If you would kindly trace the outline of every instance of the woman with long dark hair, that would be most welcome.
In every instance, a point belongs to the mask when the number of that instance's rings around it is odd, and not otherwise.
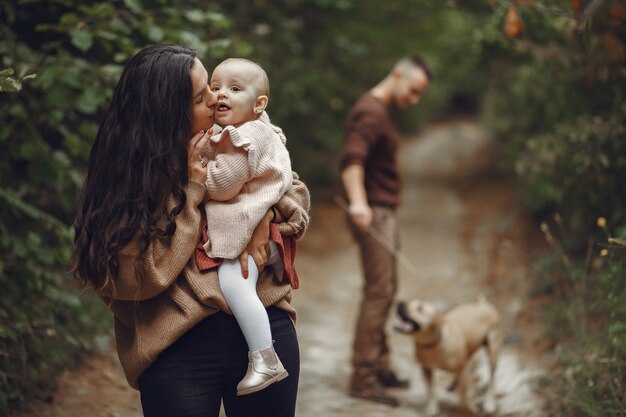
[[[237,398],[236,386],[247,370],[247,344],[220,291],[216,269],[200,270],[195,254],[201,243],[206,171],[201,155],[211,134],[216,98],[209,89],[207,72],[192,50],[172,45],[156,45],[144,49],[129,60],[115,90],[91,150],[87,175],[81,192],[75,224],[74,273],[85,285],[93,287],[114,314],[117,351],[128,382],[140,391],[143,410],[146,417],[218,416],[221,402],[229,417],[294,416],[299,374],[299,350],[294,326],[295,312],[290,304],[291,286],[276,280],[270,268],[260,275],[257,290],[270,318],[276,350],[289,374],[287,378],[258,393]],[[257,226],[241,259],[251,255],[261,270],[267,260],[270,223],[274,221],[279,232],[300,237],[308,225],[309,193],[295,173],[293,183],[285,195]]]

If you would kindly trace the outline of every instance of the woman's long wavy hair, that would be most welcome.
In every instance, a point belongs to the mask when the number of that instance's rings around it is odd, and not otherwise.
[[[153,238],[167,239],[176,229],[175,218],[187,201],[183,187],[188,182],[187,143],[190,135],[191,119],[192,87],[190,74],[196,55],[193,50],[171,45],[155,45],[143,49],[129,60],[114,91],[111,101],[105,113],[89,156],[87,175],[80,194],[77,213],[74,224],[75,236],[72,273],[82,282],[100,291],[114,286],[117,272],[119,251],[135,237],[139,237],[140,249],[136,263],[140,279],[142,275],[141,259]],[[175,196],[178,204],[167,214],[165,205],[166,200],[171,193]]]

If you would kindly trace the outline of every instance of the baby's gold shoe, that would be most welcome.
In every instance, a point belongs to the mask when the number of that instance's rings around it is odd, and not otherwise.
[[[276,382],[280,381],[287,377],[288,373],[285,369],[272,346],[267,348],[248,352],[249,361],[248,366],[247,373],[237,386],[237,395],[239,396],[253,393],[261,390]]]

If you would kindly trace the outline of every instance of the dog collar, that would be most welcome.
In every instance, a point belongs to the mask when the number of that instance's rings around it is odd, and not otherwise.
[[[441,329],[437,328],[434,340],[427,343],[420,344],[416,343],[415,346],[419,349],[426,349],[434,347],[440,343],[441,339]]]

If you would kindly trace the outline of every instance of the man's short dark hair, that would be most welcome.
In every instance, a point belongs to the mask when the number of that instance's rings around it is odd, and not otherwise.
[[[423,70],[426,75],[429,82],[432,82],[434,78],[434,74],[432,70],[425,60],[419,56],[415,55],[409,55],[400,59],[396,64],[395,68],[401,68],[409,65],[417,67]]]

